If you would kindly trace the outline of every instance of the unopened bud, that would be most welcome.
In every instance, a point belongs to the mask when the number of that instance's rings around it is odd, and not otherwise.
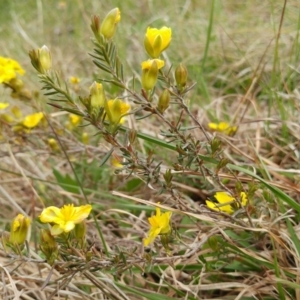
[[[185,88],[187,81],[188,73],[187,69],[183,64],[179,64],[179,65],[175,70],[175,78],[178,90],[181,91]]]
[[[221,145],[221,141],[215,137],[214,137],[212,141],[211,142],[211,150],[213,155],[218,151],[219,151]]]
[[[22,80],[17,78],[14,78],[10,80],[9,83],[10,87],[12,88],[15,93],[19,93],[22,89],[24,85],[23,81]]]
[[[47,46],[44,45],[43,47],[37,50],[33,50],[29,51],[29,54],[31,61],[32,64],[37,71],[43,74],[45,74],[52,66],[52,61],[51,54]]]
[[[53,265],[58,254],[58,247],[57,242],[56,242],[54,237],[51,234],[50,230],[46,229],[41,229],[40,236],[41,241],[40,248],[46,258],[48,263],[51,265]]]
[[[13,106],[11,109],[12,114],[18,119],[21,119],[22,117],[22,113],[21,109],[17,106]]]
[[[82,143],[86,145],[89,144],[89,136],[87,132],[83,132],[82,135]]]
[[[104,90],[102,84],[95,81],[94,81],[90,88],[90,101],[91,107],[96,108],[104,107],[105,106],[105,102],[106,100]]]
[[[94,35],[99,42],[100,40],[100,20],[99,16],[93,15],[95,16],[92,16],[91,24],[90,26],[94,34]]]
[[[219,247],[219,245],[218,238],[215,236],[211,236],[210,238],[209,236],[208,242],[208,246],[214,251],[218,251]]]
[[[70,122],[74,127],[78,126],[81,122],[82,121],[82,117],[75,114],[69,114],[69,118]]]
[[[159,112],[163,114],[168,107],[169,107],[170,97],[170,93],[168,89],[165,89],[162,93],[159,98],[157,110],[158,108]]]
[[[156,59],[152,59],[154,60],[150,60],[142,62],[142,77],[141,82],[142,80],[142,86],[146,91],[151,90],[153,89],[157,81],[158,75],[158,70],[164,66],[164,61],[162,60]]]
[[[25,242],[28,232],[30,225],[30,219],[21,214],[18,214],[16,218],[12,221],[10,235],[9,242],[13,244],[16,244],[21,245]]]
[[[42,48],[38,49],[38,53],[40,65],[44,72],[41,73],[44,73],[51,69],[52,65],[52,60],[50,51],[47,46],[44,45]]]
[[[74,235],[76,239],[81,240],[85,239],[86,231],[86,224],[85,222],[81,222],[81,223],[76,224],[74,230]]]
[[[110,39],[114,36],[116,29],[117,25],[119,22],[121,18],[121,14],[119,8],[114,8],[107,14],[102,23],[100,28],[100,32],[106,39]]]
[[[48,144],[52,151],[56,152],[60,150],[58,149],[60,149],[58,144],[56,140],[54,138],[50,138],[49,140],[48,138]]]

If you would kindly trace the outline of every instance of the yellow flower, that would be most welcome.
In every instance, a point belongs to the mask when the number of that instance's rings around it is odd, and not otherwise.
[[[9,58],[5,58],[0,56],[0,83],[9,83],[9,81],[15,78],[16,78],[17,74],[15,73],[19,73],[21,75],[23,75],[25,72],[22,68],[17,61],[14,60]]]
[[[120,99],[115,99],[113,100],[109,100],[105,106],[105,110],[107,115],[107,118],[110,122],[111,123],[116,125],[120,123],[124,123],[125,119],[121,117],[124,115],[130,110],[130,105]]]
[[[144,45],[147,52],[151,58],[158,58],[163,51],[169,46],[171,39],[171,37],[172,33],[171,28],[164,27],[160,28],[160,29],[147,27],[147,30],[144,41]]]
[[[218,203],[208,200],[206,200],[206,202],[207,206],[213,210],[220,211],[231,214],[234,212],[233,206],[231,205],[236,205],[237,203],[236,199],[225,192],[217,192],[214,196]],[[242,207],[246,206],[248,201],[246,193],[242,192],[240,194]]]
[[[29,218],[22,215],[23,214],[18,214],[17,216],[12,222],[11,228],[9,241],[14,244],[16,244],[20,245],[24,243],[26,239],[29,227],[30,227],[30,223],[31,223]]]
[[[155,59],[151,59],[153,60],[149,60],[142,62],[142,80],[141,78],[142,83],[142,87],[146,90],[152,90],[155,85],[157,81],[158,75],[158,70],[162,68],[164,66],[164,62],[163,60]]]
[[[152,242],[153,242],[155,238],[159,235],[162,235],[167,234],[171,231],[170,220],[172,212],[166,212],[162,214],[161,213],[160,208],[156,207],[156,215],[152,216],[153,217],[148,218],[148,220],[151,226],[150,230],[148,234],[148,237],[144,239],[144,245],[147,246]]]
[[[106,39],[110,39],[114,36],[116,29],[117,25],[120,21],[121,17],[121,13],[119,9],[120,8],[114,8],[107,14],[102,23],[100,28],[100,32]]]
[[[42,119],[43,117],[43,113],[41,112],[37,112],[39,113],[34,113],[26,116],[21,123],[21,125],[22,125],[28,129],[31,129],[37,126]]]
[[[65,205],[60,209],[54,206],[49,207],[44,209],[39,217],[41,222],[46,223],[52,223],[54,224],[51,229],[51,235],[59,235],[64,232],[67,233],[74,229],[75,225],[80,223],[87,218],[90,213],[92,206],[91,205],[87,205],[76,207],[72,204],[67,204],[69,205]]]
[[[212,123],[212,122],[208,124],[209,128],[215,131],[222,132],[226,134],[227,135],[234,135],[237,130],[237,126],[231,126],[226,122]]]
[[[123,164],[120,162],[122,162],[122,158],[114,154],[111,157],[111,163],[114,168],[119,169],[123,168]]]
[[[6,109],[9,105],[9,103],[6,103],[0,102],[0,110],[2,110]]]
[[[75,85],[79,83],[80,82],[80,78],[73,76],[71,76],[69,80],[71,84],[74,84]]]
[[[75,126],[79,125],[82,120],[82,117],[79,116],[74,114],[69,114],[69,119],[72,125]]]

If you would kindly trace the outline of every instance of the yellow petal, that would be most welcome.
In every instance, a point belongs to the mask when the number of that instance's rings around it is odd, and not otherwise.
[[[75,213],[74,218],[73,220],[75,224],[81,223],[82,221],[88,217],[92,209],[92,206],[88,204],[89,205],[86,205],[78,207],[75,208]]]
[[[240,197],[241,195],[241,203],[243,207],[247,205],[248,199],[247,198],[247,194],[245,192],[241,192]]]
[[[55,236],[58,235],[59,235],[64,232],[62,228],[58,225],[57,224],[51,227],[51,235]]]
[[[222,206],[212,201],[208,200],[206,200],[206,205],[211,209],[216,211],[220,211],[225,212],[230,214],[234,212],[232,207],[229,205],[222,205]]]
[[[55,222],[60,215],[60,209],[54,206],[50,206],[50,207],[44,209],[39,217],[41,222],[46,223],[50,223]]]
[[[169,46],[171,39],[172,32],[171,29],[164,26],[164,27],[160,28],[160,29],[148,27],[147,30],[144,41],[144,45],[145,49],[149,55],[150,57],[155,58],[159,57],[161,53],[162,52]]]
[[[142,65],[142,70],[149,70],[152,66],[152,65],[155,61],[157,65],[157,67],[158,70],[165,66],[163,65],[165,64],[163,60],[157,59],[150,59],[146,61],[143,61],[141,65]]]
[[[29,129],[36,127],[42,119],[43,117],[43,113],[41,112],[37,113],[36,113],[26,116],[22,122],[21,123],[23,126]]]
[[[223,192],[216,192],[216,194],[214,196],[219,203],[222,204],[226,203],[230,203],[236,199],[231,196],[227,194],[229,193]]]
[[[3,110],[9,106],[9,103],[4,103],[0,102],[0,110]]]

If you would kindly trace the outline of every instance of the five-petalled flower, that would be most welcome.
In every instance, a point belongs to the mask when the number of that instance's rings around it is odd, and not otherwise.
[[[235,134],[238,128],[236,127],[238,126],[231,126],[226,122],[222,122],[216,123],[210,122],[208,125],[209,128],[215,131],[222,132],[227,135],[231,136]]]
[[[206,202],[207,206],[213,210],[220,211],[231,214],[234,212],[234,208],[238,203],[236,199],[225,192],[215,192],[217,193],[213,196],[217,201],[217,203],[209,200],[206,200]],[[247,205],[248,201],[247,196],[245,192],[241,192],[240,195],[241,200],[240,202],[243,208]]]
[[[153,217],[148,218],[148,220],[151,226],[150,230],[148,234],[148,237],[144,239],[144,245],[147,246],[154,241],[154,240],[158,235],[162,235],[167,234],[171,231],[170,221],[171,215],[173,213],[169,212],[161,213],[161,212],[160,208],[156,207],[156,215],[152,216]]]
[[[64,232],[67,233],[74,229],[76,224],[83,222],[89,215],[91,211],[92,207],[91,205],[83,205],[75,208],[73,204],[69,204],[62,207],[63,208],[58,208],[54,206],[51,206],[44,209],[39,217],[41,222],[45,223],[49,223],[53,224],[51,230],[51,234],[54,236],[59,235]]]

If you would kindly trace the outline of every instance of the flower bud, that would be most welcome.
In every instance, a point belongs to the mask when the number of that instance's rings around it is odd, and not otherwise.
[[[178,90],[181,91],[185,88],[187,81],[188,72],[186,67],[182,64],[179,64],[175,71],[175,78],[177,85]]]
[[[41,229],[40,234],[40,238],[41,242],[40,247],[41,251],[42,251],[46,258],[48,263],[52,266],[58,254],[58,246],[56,242],[54,237],[51,235],[50,230],[46,229]]]
[[[0,116],[0,120],[4,122],[5,123],[9,123],[7,124],[13,123],[15,122],[14,118],[10,115],[9,114],[1,113]]]
[[[86,145],[89,144],[89,136],[87,132],[83,132],[82,135],[81,139],[82,137],[82,143]]]
[[[172,32],[171,29],[164,26],[165,27],[159,28],[161,29],[147,27],[147,31],[144,40],[144,46],[146,51],[151,58],[158,58],[163,51],[169,46],[171,39]]]
[[[169,107],[170,97],[170,93],[168,89],[165,89],[162,93],[159,98],[157,110],[158,108],[159,112],[163,114],[168,107]]]
[[[116,29],[117,25],[119,22],[121,18],[121,14],[119,8],[114,8],[107,14],[102,23],[100,28],[100,32],[105,38],[109,40],[110,39],[114,36]]]
[[[52,151],[56,152],[60,150],[58,149],[60,149],[58,144],[56,140],[54,138],[50,138],[49,140],[48,138],[48,144]]]
[[[11,109],[11,111],[15,118],[16,117],[17,119],[21,119],[22,117],[22,113],[21,109],[17,106],[13,106]]]
[[[28,232],[30,225],[30,220],[29,218],[22,215],[23,214],[18,214],[17,216],[12,222],[10,234],[9,242],[13,244],[16,244],[21,245],[25,242]]]
[[[93,17],[92,15],[92,19],[91,24],[90,26],[94,34],[94,35],[99,42],[100,40],[100,20],[99,16],[94,15]]]
[[[147,91],[153,89],[157,81],[158,75],[158,70],[162,68],[164,65],[164,61],[162,60],[156,59],[152,59],[154,60],[150,60],[142,62],[142,80],[141,78],[142,83],[142,87]]]
[[[75,76],[71,76],[69,79],[69,82],[74,85],[76,85],[80,83],[80,78],[79,78]]]
[[[42,73],[44,73],[51,69],[52,65],[52,60],[50,51],[47,46],[44,45],[42,48],[38,49],[38,53],[39,61],[41,67],[43,71]]]
[[[104,107],[106,99],[105,96],[104,90],[102,84],[95,81],[94,81],[90,88],[90,93],[91,107],[96,108]]]
[[[130,109],[130,105],[120,99],[111,99],[113,100],[109,100],[105,106],[105,111],[107,115],[107,117],[111,124],[116,125],[117,125],[124,122],[124,118],[121,117],[126,114]]]
[[[43,47],[37,50],[33,50],[29,51],[29,54],[31,61],[32,64],[37,71],[43,74],[44,74],[49,70],[51,69],[52,65],[52,61],[51,54],[47,46],[44,45]]]
[[[74,127],[78,126],[81,122],[82,121],[82,117],[75,114],[69,114],[69,118],[70,122]]]
[[[9,85],[13,90],[14,93],[20,93],[20,92],[22,89],[24,85],[24,84],[22,80],[17,78],[14,78],[9,81]]]
[[[85,239],[86,231],[86,224],[83,220],[83,222],[76,224],[75,223],[74,234],[75,238],[79,240],[83,240]]]

